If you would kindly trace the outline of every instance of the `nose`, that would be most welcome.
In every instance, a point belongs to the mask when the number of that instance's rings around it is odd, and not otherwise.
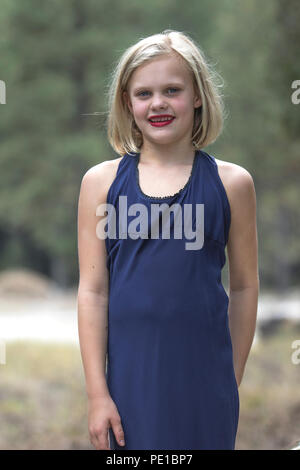
[[[159,93],[155,94],[154,93],[151,103],[151,108],[154,109],[158,108],[161,109],[165,109],[165,108],[167,104],[166,104],[164,96],[163,96]]]

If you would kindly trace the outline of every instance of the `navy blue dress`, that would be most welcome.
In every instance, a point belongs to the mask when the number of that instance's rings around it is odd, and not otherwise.
[[[221,272],[226,260],[225,252],[230,224],[230,207],[224,186],[219,176],[215,158],[202,150],[196,150],[190,176],[184,187],[174,195],[163,197],[151,197],[143,193],[139,184],[138,164],[140,153],[125,154],[120,161],[116,176],[108,191],[107,202],[115,208],[116,222],[116,239],[110,235],[105,239],[109,277],[108,338],[106,379],[111,396],[119,412],[125,435],[125,446],[120,446],[116,441],[112,428],[109,429],[110,448],[114,450],[161,450],[234,449],[239,416],[239,394],[233,366],[232,346],[228,321],[228,296],[221,282]],[[162,214],[151,217],[151,204],[169,209],[175,203],[183,215],[186,203],[192,205],[192,226],[194,231],[200,225],[196,216],[196,205],[204,205],[204,217],[202,227],[203,239],[200,249],[186,249],[186,243],[193,241],[183,233],[180,239],[172,233],[175,218],[170,210],[171,230],[169,238],[162,237]],[[148,228],[144,223],[134,227],[131,223],[141,214],[141,206],[133,206],[130,211],[124,209],[124,199],[129,207],[134,204],[141,204],[148,214]],[[159,224],[159,237],[151,238],[151,224]],[[134,237],[134,230],[141,232],[139,238]],[[109,215],[106,227],[114,219]],[[122,222],[119,228],[119,214]]]

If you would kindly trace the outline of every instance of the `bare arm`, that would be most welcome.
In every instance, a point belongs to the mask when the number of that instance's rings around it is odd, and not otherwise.
[[[101,204],[105,204],[108,189],[114,177],[115,163],[107,161],[95,166],[88,171],[82,179],[78,204],[78,251],[80,276],[77,301],[79,341],[86,382],[86,389],[89,402],[89,429],[92,442],[97,449],[108,449],[108,427],[112,425],[115,433],[119,440],[123,433],[118,412],[110,396],[105,377],[107,344],[108,320],[109,275],[106,265],[106,253],[105,240],[98,237],[96,230],[98,222],[104,217],[96,216],[96,208]]]
[[[256,205],[256,198],[253,180],[248,171],[235,164],[232,169],[230,181],[227,185],[227,192],[231,209],[231,222],[227,247],[229,266],[230,292],[229,297],[229,324],[232,342],[235,373],[238,386],[240,385],[255,333],[259,287],[258,261],[257,248]]]
[[[107,343],[107,311],[109,286],[108,285],[108,275],[105,264],[105,248],[104,241],[96,237],[96,226],[100,218],[96,216],[96,207],[103,201],[105,191],[101,184],[101,175],[93,168],[84,175],[81,185],[78,207],[78,252],[80,277],[78,291],[78,328],[81,352],[86,380],[86,385],[88,398],[105,396],[109,393],[106,385],[105,374],[105,366]]]

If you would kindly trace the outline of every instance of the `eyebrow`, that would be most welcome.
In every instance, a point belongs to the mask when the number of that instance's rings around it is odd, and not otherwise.
[[[163,88],[172,87],[170,86],[178,87],[182,87],[185,85],[181,82],[171,82],[164,85]],[[133,93],[135,93],[142,90],[147,89],[151,89],[151,86],[137,86],[137,87],[133,89]]]

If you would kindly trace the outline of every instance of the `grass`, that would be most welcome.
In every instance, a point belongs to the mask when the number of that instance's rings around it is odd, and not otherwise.
[[[300,430],[299,425],[300,413],[299,390],[299,377],[300,365],[292,364],[291,355],[295,351],[291,346],[293,341],[300,338],[300,330],[299,325],[288,321],[282,321],[271,335],[261,335],[259,340],[249,355],[243,380],[239,390],[240,396],[240,420],[236,445],[236,449],[289,449],[296,441],[300,440]]]
[[[0,418],[1,422],[0,449],[94,449],[89,440],[87,422],[87,403],[82,363],[79,348],[73,345],[50,344],[18,341],[6,344],[6,365],[0,365]],[[300,429],[299,375],[300,365],[293,364],[291,360],[292,349],[291,344],[296,339],[300,339],[300,327],[290,322],[282,322],[277,329],[267,336],[267,331],[252,349],[248,359],[243,380],[239,390],[240,398],[240,417],[236,445],[236,449],[289,449],[300,437]]]
[[[1,422],[0,449],[92,449],[89,439],[87,425],[87,406],[83,371],[80,354],[78,347],[71,345],[49,344],[34,342],[22,342],[21,341],[6,344],[6,365],[0,365],[1,382],[0,389],[0,416]]]

